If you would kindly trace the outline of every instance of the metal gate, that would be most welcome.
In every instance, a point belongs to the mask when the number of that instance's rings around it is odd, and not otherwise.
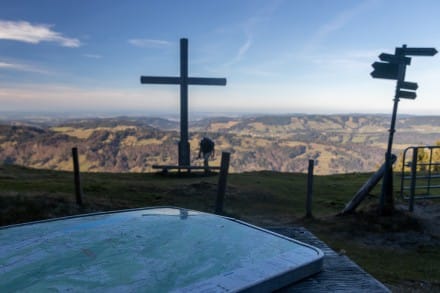
[[[440,198],[440,146],[413,146],[405,149],[403,153],[401,176],[401,194],[402,198],[409,201],[409,210],[412,211],[414,206],[414,200]]]

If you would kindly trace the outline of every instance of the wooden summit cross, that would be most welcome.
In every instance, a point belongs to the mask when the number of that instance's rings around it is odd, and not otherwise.
[[[188,41],[185,37],[180,40],[180,77],[147,76],[141,76],[141,84],[180,84],[180,138],[178,150],[178,162],[179,166],[190,166],[190,146],[188,140],[188,85],[219,85],[226,86],[226,78],[214,78],[192,77],[188,77]]]

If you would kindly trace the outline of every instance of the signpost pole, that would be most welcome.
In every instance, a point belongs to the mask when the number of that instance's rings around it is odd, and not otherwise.
[[[405,79],[406,65],[404,62],[398,64],[398,70],[396,87],[394,101],[393,109],[388,141],[387,150],[385,154],[385,170],[382,187],[380,199],[380,212],[383,214],[387,214],[392,213],[394,208],[393,189],[393,180],[392,157],[392,147],[395,130],[395,125],[397,114],[398,104],[400,100],[399,96],[400,86]],[[403,57],[402,52],[406,47],[404,44],[402,47],[403,50],[396,49],[395,55]]]

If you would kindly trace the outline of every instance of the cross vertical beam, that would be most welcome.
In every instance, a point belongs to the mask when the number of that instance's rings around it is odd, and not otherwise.
[[[187,165],[188,167],[190,164],[190,146],[188,140],[189,137],[188,132],[188,39],[181,39],[180,42],[180,90],[181,94],[180,109],[181,114],[180,121],[180,131],[181,135],[179,143],[178,155],[179,163],[178,161],[179,166]]]
[[[176,84],[180,85],[180,139],[178,147],[178,162],[179,166],[190,166],[190,148],[188,130],[188,85],[226,85],[226,78],[214,78],[192,77],[188,77],[188,40],[183,37],[180,41],[180,77],[143,76],[141,76],[141,84]]]

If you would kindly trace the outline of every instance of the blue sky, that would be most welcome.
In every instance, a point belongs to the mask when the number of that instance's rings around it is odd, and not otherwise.
[[[179,113],[179,90],[177,86],[141,85],[139,79],[141,75],[155,75],[176,76],[179,72],[179,38],[189,38],[189,76],[212,77],[227,77],[228,83],[226,87],[191,86],[189,94],[190,112],[325,113],[391,113],[395,82],[371,78],[372,64],[382,52],[394,53],[394,47],[406,44],[411,47],[440,47],[440,1],[368,0],[361,1],[335,0],[236,1],[231,0],[191,1],[139,1],[1,0],[0,8],[0,111],[92,112],[132,112],[150,114],[156,112]],[[401,100],[398,113],[419,114],[440,114],[440,55],[432,57],[414,57],[407,71],[407,81],[418,82],[417,100]]]

